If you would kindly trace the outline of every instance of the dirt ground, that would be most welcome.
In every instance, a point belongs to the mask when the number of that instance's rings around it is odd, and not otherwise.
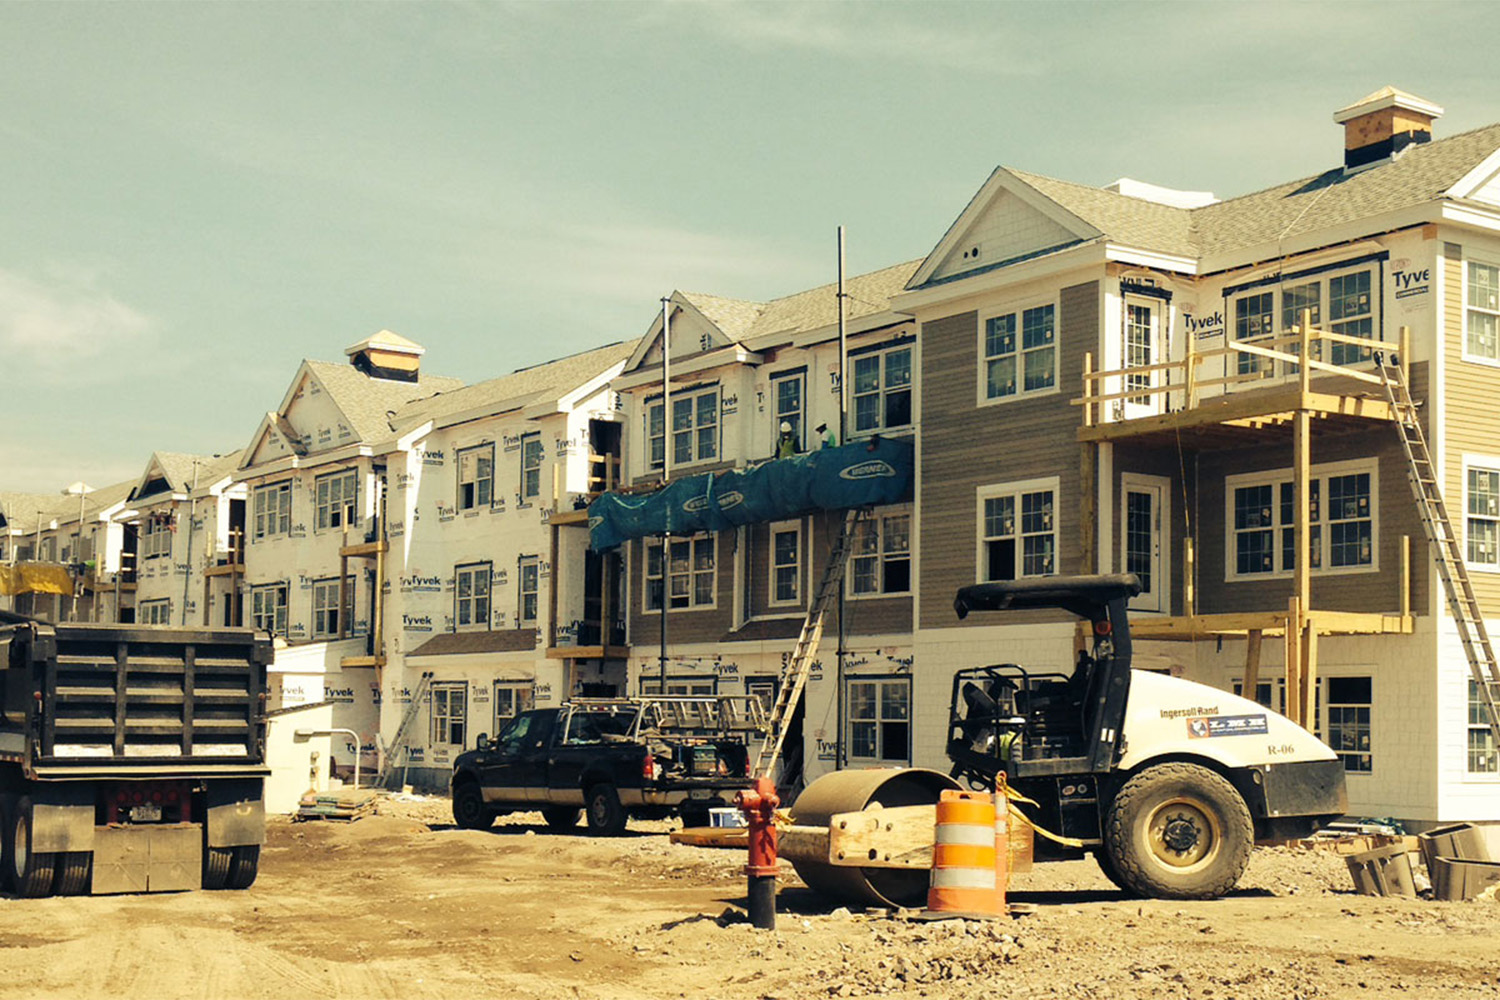
[[[454,830],[443,799],[381,803],[381,814],[350,823],[273,820],[258,882],[248,891],[0,901],[0,1000],[91,997],[294,998],[718,998],[748,1000],[870,996],[952,998],[1006,997],[1173,998],[1500,997],[1500,902],[1453,903],[1354,896],[1342,859],[1322,852],[1258,849],[1236,894],[1210,903],[1127,900],[1088,861],[1043,865],[1013,882],[1011,899],[1038,904],[1035,914],[1001,922],[955,921],[923,924],[848,912],[811,894],[786,868],[776,932],[754,931],[743,920],[743,854],[668,844],[669,823],[633,823],[628,837],[603,840],[549,832],[535,815],[509,816],[488,832]]]

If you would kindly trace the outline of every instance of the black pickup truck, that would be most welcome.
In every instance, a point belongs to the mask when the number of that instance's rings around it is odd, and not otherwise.
[[[763,724],[761,704],[753,699],[648,697],[633,699],[579,699],[559,707],[522,712],[492,741],[481,734],[474,749],[457,757],[451,784],[454,821],[463,828],[486,829],[497,816],[510,812],[540,811],[549,827],[571,829],[585,813],[590,833],[613,836],[623,832],[628,817],[661,818],[677,813],[688,826],[707,825],[709,808],[730,806],[737,791],[749,785],[749,739]]]

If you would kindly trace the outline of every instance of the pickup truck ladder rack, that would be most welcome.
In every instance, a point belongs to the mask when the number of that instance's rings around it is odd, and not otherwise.
[[[383,787],[386,780],[393,766],[393,757],[407,746],[411,727],[429,689],[433,675],[431,671],[423,671],[417,686],[395,734],[382,755],[380,770],[376,782],[377,787]]]
[[[1402,363],[1393,353],[1385,352],[1374,355],[1388,401],[1393,411],[1408,466],[1408,476],[1426,535],[1434,552],[1436,563],[1471,671],[1472,677],[1496,748],[1500,748],[1500,669],[1467,569],[1464,552],[1442,496],[1441,489],[1420,422],[1418,410],[1409,393]]]
[[[860,523],[868,517],[869,509],[857,508],[846,512],[841,531],[831,552],[793,651],[781,673],[776,700],[768,719],[767,737],[760,746],[751,774],[772,777],[785,739],[787,726],[804,688],[821,640],[827,610],[837,599]]]

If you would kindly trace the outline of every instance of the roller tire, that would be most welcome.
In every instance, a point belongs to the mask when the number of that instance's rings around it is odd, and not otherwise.
[[[6,832],[8,861],[7,870],[13,890],[17,896],[24,898],[40,898],[51,894],[57,854],[31,851],[32,835],[32,803],[29,797],[23,796],[16,803]]]
[[[202,886],[205,890],[224,890],[228,885],[230,873],[233,866],[233,848],[204,847]]]
[[[568,830],[576,827],[582,814],[582,810],[576,807],[566,806],[549,806],[541,810],[544,819],[548,827],[555,830]]]
[[[241,890],[249,888],[255,882],[258,872],[258,863],[260,852],[260,845],[245,845],[231,848],[233,857],[227,884],[229,889]]]
[[[452,792],[452,811],[456,825],[464,829],[479,830],[487,829],[493,825],[496,815],[484,802],[479,783],[468,779],[454,786]]]
[[[614,785],[607,783],[602,783],[589,787],[585,797],[585,809],[588,828],[591,835],[598,836],[617,836],[625,832],[627,816]]]
[[[1239,792],[1224,777],[1200,765],[1172,762],[1146,768],[1126,782],[1108,808],[1104,831],[1104,849],[1123,889],[1143,896],[1168,899],[1209,899],[1221,896],[1233,888],[1247,865],[1255,839],[1251,816]]]
[[[53,892],[60,896],[71,896],[87,894],[90,886],[92,863],[92,852],[68,852],[57,855],[56,871]]]

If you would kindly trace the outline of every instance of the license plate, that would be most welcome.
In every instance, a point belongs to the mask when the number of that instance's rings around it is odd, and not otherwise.
[[[159,822],[162,818],[162,807],[158,804],[148,803],[140,805],[134,805],[129,808],[129,819],[133,822]]]
[[[709,800],[716,797],[712,789],[698,789],[689,789],[688,794],[689,799],[694,800]]]

